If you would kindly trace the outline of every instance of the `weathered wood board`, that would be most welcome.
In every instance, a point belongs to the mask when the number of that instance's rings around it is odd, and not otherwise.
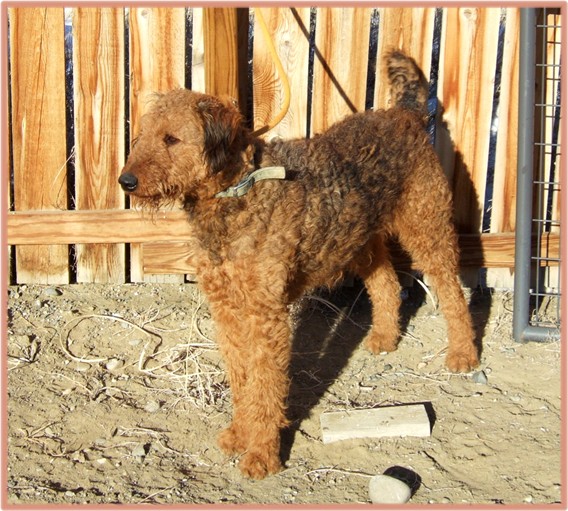
[[[67,162],[65,132],[66,121],[65,108],[64,8],[10,8],[11,97],[12,105],[11,129],[13,157],[14,209],[18,211],[45,210],[60,210],[67,208],[67,191],[66,172]],[[69,282],[68,247],[63,245],[41,246],[39,244],[16,248],[17,283],[63,284]]]
[[[76,208],[82,210],[103,210],[124,207],[124,194],[117,184],[118,175],[124,163],[124,68],[124,13],[122,9],[79,8],[74,12],[73,25],[74,42],[73,46],[75,75],[74,79],[75,127],[76,142],[75,146]],[[103,283],[125,280],[124,257],[125,246],[120,244],[77,244],[76,249],[76,263],[77,281]]]
[[[359,410],[323,413],[320,418],[323,443],[329,443],[341,440],[361,438],[374,438],[400,436],[410,436],[425,437],[430,436],[431,430],[430,420],[423,404],[394,406],[363,410]]]

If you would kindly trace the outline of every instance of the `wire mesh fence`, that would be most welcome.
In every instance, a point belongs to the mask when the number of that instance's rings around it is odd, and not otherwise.
[[[561,316],[560,312],[561,294],[560,274],[562,261],[560,256],[561,230],[560,214],[561,122],[561,17],[559,9],[523,9],[521,21],[520,103],[519,108],[519,171],[517,202],[517,215],[514,335],[517,341],[558,339],[560,335]]]

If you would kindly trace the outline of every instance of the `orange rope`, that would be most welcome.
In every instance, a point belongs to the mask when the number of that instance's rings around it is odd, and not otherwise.
[[[280,79],[281,79],[284,93],[284,100],[280,111],[267,125],[253,132],[253,136],[258,136],[267,132],[276,126],[284,117],[289,109],[290,101],[290,87],[288,79],[271,37],[260,8],[255,7],[255,17],[258,21],[265,40],[277,69]]]

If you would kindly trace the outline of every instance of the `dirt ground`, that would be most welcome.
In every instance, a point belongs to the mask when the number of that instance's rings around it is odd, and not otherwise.
[[[399,466],[416,479],[411,503],[542,504],[557,503],[561,500],[560,405],[560,342],[516,344],[511,337],[512,294],[474,293],[471,298],[474,319],[483,341],[482,372],[454,376],[444,368],[445,325],[431,298],[414,290],[405,297],[403,309],[405,333],[396,353],[374,356],[359,345],[370,320],[369,303],[357,285],[306,299],[297,315],[293,352],[290,415],[294,425],[283,434],[284,471],[261,481],[246,480],[239,472],[236,459],[227,459],[216,446],[216,435],[230,421],[230,396],[207,306],[194,284],[135,284],[129,285],[13,286],[8,289],[8,502],[13,504],[78,503],[213,503],[346,504],[368,503],[369,477]],[[319,417],[324,412],[426,402],[433,423],[431,436],[347,440],[323,445]]]

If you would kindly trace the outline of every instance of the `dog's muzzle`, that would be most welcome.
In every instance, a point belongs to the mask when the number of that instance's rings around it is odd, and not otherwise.
[[[138,180],[136,176],[132,174],[128,173],[124,173],[119,177],[118,181],[124,191],[131,192],[135,191],[138,185]]]

